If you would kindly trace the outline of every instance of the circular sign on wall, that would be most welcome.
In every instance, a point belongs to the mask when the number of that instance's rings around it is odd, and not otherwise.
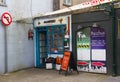
[[[5,12],[1,15],[3,16],[1,18],[3,25],[7,26],[11,24],[12,22],[12,16],[9,14],[11,13]]]

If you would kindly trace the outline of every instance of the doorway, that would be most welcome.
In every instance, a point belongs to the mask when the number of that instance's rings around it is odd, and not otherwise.
[[[51,26],[42,26],[38,28],[35,29],[35,41],[36,49],[35,53],[36,53],[35,59],[35,63],[36,67],[41,68],[41,67],[45,68],[46,64],[46,61],[44,61],[48,58],[55,58],[59,56],[59,57],[63,57],[64,49],[64,30],[66,26],[67,25],[55,25]]]
[[[39,44],[40,58],[40,65],[41,67],[45,67],[45,60],[47,57],[47,32],[45,31],[39,31]]]

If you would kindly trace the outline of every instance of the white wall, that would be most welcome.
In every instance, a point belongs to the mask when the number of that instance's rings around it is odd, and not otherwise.
[[[4,59],[5,49],[4,41],[5,43],[4,36],[4,29],[1,24],[1,21],[0,23],[0,73],[4,73],[5,69],[5,61],[4,63],[5,59],[4,61],[5,57]]]
[[[28,36],[27,36],[29,28],[32,28],[32,25],[30,24],[26,24],[14,23],[8,28],[7,29],[7,40],[8,46],[7,44],[8,50],[7,48],[8,52],[8,72],[10,72],[16,70],[26,68],[35,66],[34,65],[34,47],[33,40],[28,40]]]
[[[34,44],[33,40],[28,40],[27,35],[28,29],[33,27],[33,25],[28,23],[17,23],[15,20],[28,17],[32,17],[30,16],[33,15],[40,13],[44,13],[47,12],[52,11],[52,0],[6,0],[7,6],[7,7],[0,6],[0,16],[1,18],[1,14],[6,11],[7,11],[8,13],[9,11],[13,18],[13,21],[11,25],[7,27],[7,51],[8,61],[7,59],[8,67],[7,65],[8,72],[9,72],[21,69],[30,67],[34,67]],[[5,35],[4,30],[5,27],[1,24],[1,19],[0,21],[0,74],[4,73],[5,71],[5,66],[4,62],[5,56],[5,43],[4,39]],[[33,2],[32,4],[30,3]]]
[[[29,17],[31,17],[31,15],[36,15],[42,13],[40,14],[44,14],[44,13],[53,11],[53,0],[6,0],[7,7],[4,7],[0,6],[0,15],[5,11],[7,11],[11,13],[13,17],[13,20],[24,18]]]
[[[38,0],[33,0],[32,3],[33,1],[33,6],[32,11],[33,15],[35,15],[39,13],[44,14],[44,13],[53,11],[53,0],[42,0],[39,4]]]

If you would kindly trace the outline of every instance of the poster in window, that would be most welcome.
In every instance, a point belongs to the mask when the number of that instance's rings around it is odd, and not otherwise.
[[[76,35],[77,49],[77,65],[78,71],[96,72],[97,73],[107,73],[106,60],[106,34],[104,29],[100,27],[87,27],[89,28],[84,28],[78,31]]]
[[[90,72],[106,73],[107,73],[106,62],[106,34],[103,28],[99,27],[92,27],[91,30],[91,67]]]
[[[90,28],[85,28],[77,32],[76,38],[77,40],[76,39],[77,43],[77,65],[78,71],[89,71],[90,66],[89,68],[90,64]]]

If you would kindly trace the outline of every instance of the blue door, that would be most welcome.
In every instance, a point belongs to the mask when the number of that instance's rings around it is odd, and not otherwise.
[[[47,57],[47,30],[45,29],[37,29],[36,34],[36,67],[45,67],[45,60]]]

